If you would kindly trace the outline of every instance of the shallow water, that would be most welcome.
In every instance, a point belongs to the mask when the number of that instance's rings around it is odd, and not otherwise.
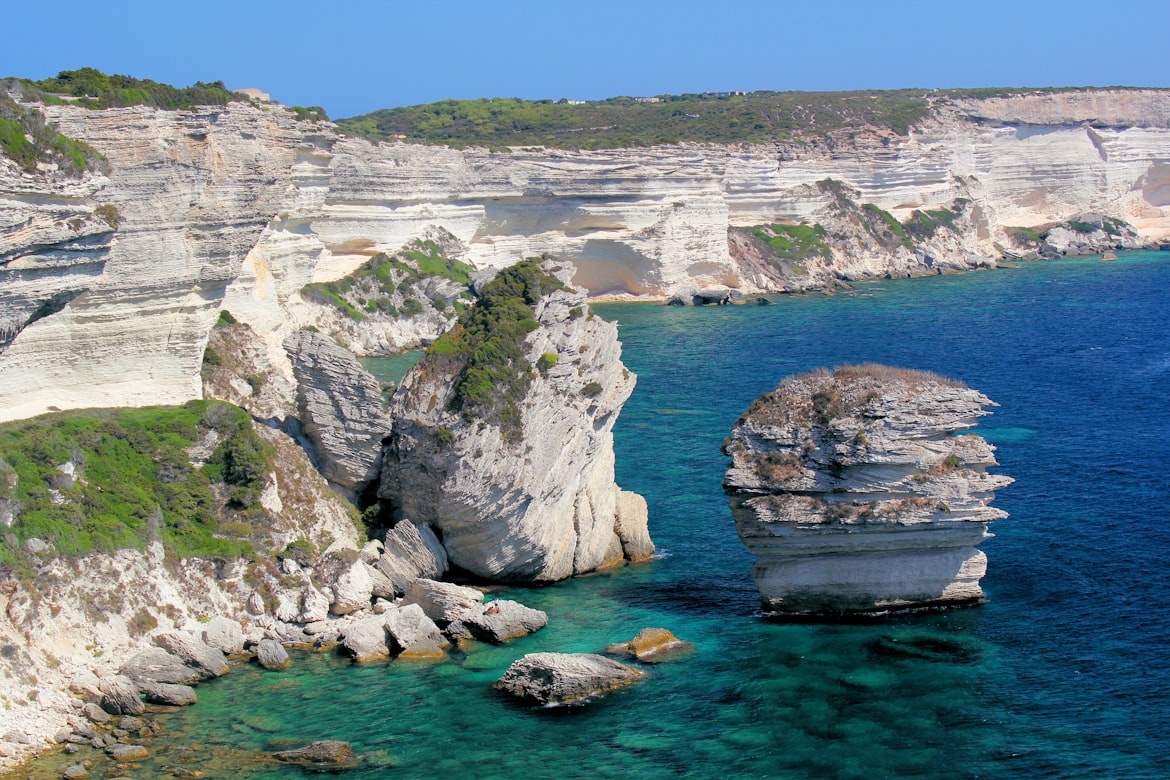
[[[266,672],[246,666],[199,688],[199,705],[164,719],[167,734],[143,772],[150,777],[185,757],[211,777],[288,777],[296,771],[255,762],[257,754],[321,738],[346,739],[369,758],[351,778],[461,776],[482,778],[929,777],[1165,778],[1170,775],[1165,736],[1170,729],[1170,616],[1161,595],[1170,587],[1170,529],[1164,517],[1170,482],[1170,254],[1132,253],[1108,264],[1091,258],[1023,265],[1020,269],[857,285],[856,294],[778,298],[776,305],[709,308],[598,304],[596,313],[619,321],[625,362],[640,380],[615,429],[619,484],[647,496],[659,560],[549,587],[504,592],[551,615],[550,628],[501,648],[482,646],[442,664],[393,663],[356,667],[333,656],[296,655],[290,672]],[[718,448],[739,413],[787,375],[821,366],[872,360],[960,377],[1002,405],[977,429],[998,446],[1002,471],[1018,479],[995,503],[1012,514],[983,547],[990,559],[985,607],[859,625],[784,625],[762,622],[749,572],[752,560],[737,539],[720,483],[726,463]],[[490,688],[514,658],[536,650],[597,651],[648,626],[664,627],[699,646],[696,655],[652,668],[649,680],[585,707],[532,709],[515,706]],[[70,762],[54,756],[37,767],[48,775]]]

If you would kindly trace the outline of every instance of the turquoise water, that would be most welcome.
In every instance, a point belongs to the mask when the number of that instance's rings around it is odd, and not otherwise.
[[[365,369],[382,382],[391,382],[398,385],[407,372],[424,353],[420,350],[413,350],[400,355],[371,357],[361,358],[360,361]]]
[[[200,704],[169,718],[147,775],[188,757],[211,778],[288,777],[296,771],[255,762],[260,752],[325,738],[349,740],[369,761],[348,777],[602,778],[751,777],[786,778],[1164,778],[1170,776],[1166,736],[1170,728],[1170,618],[1163,596],[1170,587],[1170,527],[1165,518],[1170,481],[1170,254],[1133,253],[1114,263],[1082,258],[992,272],[858,285],[856,294],[781,298],[771,307],[680,308],[636,305],[595,306],[596,313],[619,321],[625,362],[640,380],[615,429],[619,484],[646,495],[661,559],[545,588],[511,589],[506,594],[550,613],[549,629],[502,647],[482,647],[441,664],[390,663],[357,668],[333,656],[296,655],[290,672],[265,672],[246,666],[199,688]],[[718,450],[732,423],[754,398],[793,372],[868,359],[961,377],[1002,405],[979,428],[998,448],[1003,471],[1019,480],[995,502],[1013,514],[987,543],[989,604],[979,608],[858,625],[779,625],[760,621],[749,556],[736,537],[720,482],[727,461]],[[696,655],[652,668],[650,679],[584,708],[531,709],[514,705],[489,687],[516,657],[538,650],[597,651],[648,626],[662,626],[699,645]]]

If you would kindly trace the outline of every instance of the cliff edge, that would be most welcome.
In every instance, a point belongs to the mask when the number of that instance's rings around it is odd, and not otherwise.
[[[613,425],[636,380],[622,364],[615,326],[590,314],[583,293],[569,288],[573,266],[528,260],[503,271],[480,291],[480,302],[408,373],[391,402],[393,429],[385,451],[380,496],[392,503],[396,516],[435,527],[452,562],[477,575],[500,581],[556,581],[622,561],[648,557],[654,548],[646,531],[646,501],[614,484]]]
[[[986,473],[995,464],[994,448],[978,435],[964,434],[993,402],[976,390],[932,374],[869,364],[791,377],[753,403],[736,424],[724,450],[732,459],[723,481],[741,540],[759,558],[752,571],[766,610],[785,616],[830,616],[977,603],[984,597],[979,583],[986,570],[986,556],[975,547],[987,536],[987,524],[1007,514],[989,506],[993,491],[1012,483],[1011,477]]]

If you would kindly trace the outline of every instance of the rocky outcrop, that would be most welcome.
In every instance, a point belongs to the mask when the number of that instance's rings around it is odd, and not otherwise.
[[[610,645],[606,648],[608,653],[616,655],[625,655],[635,658],[639,661],[653,663],[672,659],[694,651],[694,645],[678,638],[666,629],[648,628],[641,631],[629,641]]]
[[[354,512],[315,470],[300,447],[282,432],[258,425],[255,432],[273,447],[267,485],[249,518],[257,550],[256,559],[207,560],[175,555],[156,540],[141,550],[123,550],[71,559],[49,555],[28,558],[30,588],[15,578],[0,580],[0,644],[8,649],[0,656],[0,734],[20,734],[9,756],[0,756],[0,767],[45,747],[86,699],[99,700],[99,681],[121,672],[148,702],[177,704],[195,699],[189,686],[210,675],[153,643],[152,636],[179,631],[196,651],[191,658],[200,659],[213,649],[203,639],[204,632],[217,648],[208,656],[216,671],[221,671],[222,651],[234,652],[240,637],[229,624],[238,621],[248,626],[249,636],[271,622],[278,595],[290,580],[308,576],[304,571],[292,576],[277,568],[269,556],[294,542],[310,552],[309,560],[328,547],[357,549],[359,539]],[[323,571],[310,581],[319,597],[332,585]]]
[[[527,635],[544,628],[548,623],[548,616],[545,612],[531,608],[510,600],[496,600],[487,605],[478,605],[471,608],[448,627],[448,633],[457,636],[466,633],[478,640],[495,644],[501,644],[516,638]]]
[[[504,272],[484,288],[475,318],[438,344],[408,374],[392,400],[393,431],[388,442],[379,495],[389,500],[401,517],[435,527],[451,562],[477,575],[496,580],[543,581],[561,579],[622,561],[624,534],[635,558],[647,555],[644,504],[625,499],[618,520],[620,489],[614,484],[613,423],[634,386],[635,378],[622,364],[615,326],[590,314],[584,294],[567,287],[574,270],[566,265],[525,263]],[[489,321],[499,311],[521,319]],[[519,335],[498,336],[512,327]]]
[[[494,687],[529,703],[542,704],[568,704],[577,703],[631,685],[644,677],[645,673],[600,655],[553,653],[540,652],[526,655],[512,664]]]
[[[384,412],[380,385],[361,365],[352,354],[336,345],[329,337],[309,331],[299,331],[284,341],[297,381],[297,407],[304,432],[312,443],[322,472],[331,481],[343,486],[353,488],[376,478],[379,474],[381,441],[390,431],[390,421]]]
[[[145,711],[145,706],[139,697],[137,687],[128,677],[117,675],[102,679],[98,685],[98,689],[101,695],[99,703],[103,710],[112,715],[138,715]]]
[[[419,578],[412,582],[406,594],[405,603],[418,605],[429,618],[442,625],[448,624],[457,620],[471,609],[477,608],[484,599],[484,593],[478,589],[423,578]]]
[[[986,569],[986,556],[975,547],[987,536],[987,524],[1007,514],[988,505],[994,491],[1013,481],[985,470],[995,465],[994,448],[978,435],[965,434],[992,403],[979,392],[932,374],[865,364],[793,377],[757,400],[737,423],[724,449],[733,458],[723,481],[741,540],[759,558],[752,571],[766,610],[783,616],[836,615],[978,603],[983,597],[979,582]]]
[[[405,520],[399,522],[386,533],[382,552],[374,565],[379,572],[389,579],[398,595],[405,594],[417,578],[433,579],[442,576],[448,569],[448,560],[446,551],[430,526],[417,524]]]
[[[291,660],[287,652],[281,644],[273,639],[265,638],[259,642],[256,648],[256,661],[262,667],[269,670],[277,670],[286,668],[291,665]]]

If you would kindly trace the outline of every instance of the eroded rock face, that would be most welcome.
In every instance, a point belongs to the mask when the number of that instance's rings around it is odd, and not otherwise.
[[[66,180],[48,175],[25,176],[4,157],[0,166],[0,419],[19,419],[57,408],[178,403],[200,395],[200,360],[218,311],[225,305],[273,348],[302,325],[318,322],[359,351],[399,350],[434,338],[445,319],[438,311],[373,326],[304,299],[305,285],[342,279],[378,253],[392,254],[439,229],[467,248],[461,258],[479,269],[503,267],[545,251],[576,262],[578,283],[595,295],[667,298],[685,288],[754,292],[804,289],[836,280],[976,267],[1012,245],[1013,226],[1039,227],[1090,211],[1130,222],[1146,240],[1170,237],[1168,95],[1162,90],[1087,90],[1071,95],[1023,95],[985,100],[929,99],[931,112],[903,136],[883,128],[849,128],[820,139],[756,145],[681,144],[648,148],[568,151],[525,148],[505,153],[400,143],[378,145],[340,136],[327,125],[301,122],[280,106],[239,103],[180,112],[134,107],[97,111],[67,104],[42,109],[66,135],[89,143],[109,159],[110,173]],[[834,243],[831,256],[781,267],[750,249],[751,229],[773,223],[822,225],[833,238],[834,200],[815,186],[831,178],[857,191],[856,202],[886,208],[896,221],[966,202],[960,219],[912,252],[897,240],[882,248]],[[231,396],[259,408],[275,400],[275,372],[255,398],[243,384]],[[451,290],[427,288],[426,297],[449,297]]]
[[[336,345],[329,337],[309,331],[297,331],[284,342],[297,379],[297,407],[305,433],[313,444],[323,474],[333,482],[351,488],[376,478],[379,472],[381,439],[390,431],[390,421],[383,411],[383,400],[378,382],[366,372],[352,354]]]
[[[497,419],[469,411],[457,385],[464,363],[433,351],[411,370],[392,400],[393,432],[387,445],[380,493],[408,519],[435,527],[452,562],[480,576],[497,580],[532,581],[558,580],[622,561],[624,540],[631,558],[644,558],[652,549],[646,529],[645,503],[625,497],[614,483],[613,424],[636,379],[622,364],[615,326],[590,314],[583,293],[566,288],[574,273],[570,266],[545,263],[544,273],[555,274],[565,289],[527,290],[534,303],[515,298],[517,306],[531,305],[534,326],[521,346],[532,377],[510,412]],[[498,380],[491,393],[520,392]],[[502,275],[499,282],[516,286],[522,282]]]
[[[600,655],[588,654],[542,653],[529,654],[514,662],[494,687],[527,702],[543,704],[567,704],[577,702],[633,684],[645,676],[643,672]]]
[[[986,556],[975,547],[987,536],[987,524],[1007,514],[988,505],[995,491],[1014,480],[985,471],[996,464],[992,446],[979,436],[960,433],[972,427],[992,402],[979,392],[932,374],[872,365],[850,366],[790,378],[756,401],[736,425],[724,449],[733,458],[723,482],[742,542],[759,558],[752,570],[766,609],[781,615],[833,615],[977,603],[984,597],[979,582],[986,570]]]

